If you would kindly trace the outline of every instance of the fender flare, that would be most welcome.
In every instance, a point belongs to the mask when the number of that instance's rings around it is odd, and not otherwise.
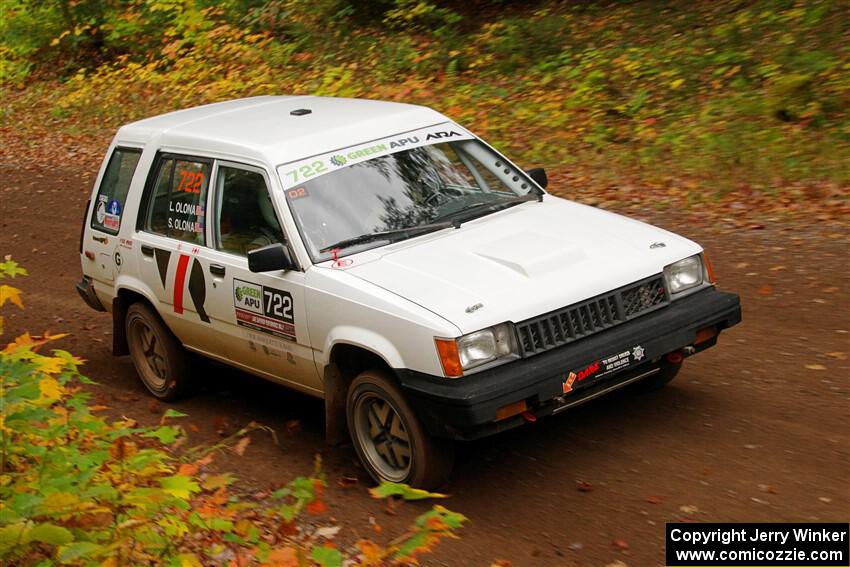
[[[364,349],[381,358],[391,368],[405,368],[404,358],[392,342],[384,336],[368,329],[351,325],[341,325],[331,329],[326,338],[323,350],[322,365],[326,366],[331,363],[330,356],[334,347],[339,344],[344,344]]]

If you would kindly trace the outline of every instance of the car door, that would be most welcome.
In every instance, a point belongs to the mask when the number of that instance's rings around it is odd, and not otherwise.
[[[308,331],[304,294],[305,273],[299,269],[253,274],[248,268],[247,251],[269,244],[287,241],[270,194],[268,173],[261,168],[218,160],[215,168],[210,221],[212,245],[201,251],[200,256],[208,265],[210,285],[207,289],[207,313],[213,326],[225,340],[228,356],[231,362],[248,370],[285,383],[300,390],[315,394],[322,392],[322,384],[315,366]]]
[[[206,245],[207,203],[209,182],[213,164],[212,159],[160,152],[155,159],[146,186],[137,222],[136,238],[140,253],[139,275],[156,297],[156,308],[168,326],[187,347],[218,357],[226,355],[223,343],[213,331],[207,308],[207,267],[201,253]]]
[[[86,273],[96,281],[111,288],[117,271],[120,271],[122,259],[118,246],[119,241],[118,237],[129,190],[136,173],[137,166],[142,154],[142,149],[121,145],[113,150],[100,182],[89,222],[91,241],[86,243],[86,248],[91,249],[94,256],[93,261]]]

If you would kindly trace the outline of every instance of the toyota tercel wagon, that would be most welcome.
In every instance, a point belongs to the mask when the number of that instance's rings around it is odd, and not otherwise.
[[[327,439],[335,444],[350,437],[363,464],[373,478],[432,488],[445,480],[452,466],[455,441],[475,439],[548,416],[627,385],[651,390],[672,380],[685,358],[715,345],[721,331],[741,321],[739,297],[716,289],[710,264],[700,245],[665,230],[548,194],[543,169],[523,170],[467,129],[432,109],[398,103],[304,96],[249,98],[189,109],[128,124],[118,131],[105,157],[87,208],[80,250],[83,276],[77,290],[92,308],[112,312],[115,355],[129,354],[146,389],[161,400],[175,400],[203,378],[191,369],[193,352],[325,400]]]

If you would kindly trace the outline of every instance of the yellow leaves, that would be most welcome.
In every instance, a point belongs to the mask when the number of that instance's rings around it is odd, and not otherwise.
[[[672,81],[670,84],[671,89],[676,90],[677,90],[685,83],[684,79],[680,78]]]
[[[69,513],[75,511],[79,503],[79,498],[74,494],[66,492],[56,492],[47,495],[39,507],[41,513],[50,514],[60,514]]]
[[[356,546],[364,558],[362,565],[371,566],[376,566],[382,563],[384,555],[384,550],[378,545],[370,540],[358,540]]]
[[[808,364],[804,366],[806,369],[816,371],[822,371],[826,370],[826,367],[820,364]]]
[[[269,554],[268,559],[263,565],[267,567],[300,567],[301,564],[298,551],[295,548],[289,547],[275,549]]]
[[[20,290],[11,286],[3,284],[5,285],[0,285],[0,308],[8,301],[22,309],[24,308],[20,295]]]
[[[61,399],[63,392],[63,388],[56,379],[48,376],[39,381],[39,389],[43,399],[51,401]]]
[[[54,357],[41,356],[34,360],[37,371],[41,372],[47,375],[52,375],[57,374],[63,370],[65,366],[65,361],[60,358]]]
[[[202,567],[202,564],[198,558],[194,554],[188,553],[183,553],[178,556],[179,563],[180,567]]]

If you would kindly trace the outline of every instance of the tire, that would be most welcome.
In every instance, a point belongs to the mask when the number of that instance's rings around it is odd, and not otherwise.
[[[128,308],[125,320],[125,330],[131,358],[141,380],[148,390],[157,398],[164,401],[174,401],[186,394],[191,387],[188,369],[188,354],[152,308],[138,301]]]
[[[647,393],[655,391],[665,386],[677,376],[682,366],[682,363],[676,364],[671,364],[666,362],[662,362],[659,372],[639,381],[633,385],[634,391],[638,393]]]
[[[450,474],[454,460],[454,443],[450,440],[430,436],[406,401],[398,387],[385,373],[375,370],[361,372],[348,389],[346,405],[347,422],[353,443],[359,458],[373,479],[401,483],[424,489],[434,489],[444,483]]]

